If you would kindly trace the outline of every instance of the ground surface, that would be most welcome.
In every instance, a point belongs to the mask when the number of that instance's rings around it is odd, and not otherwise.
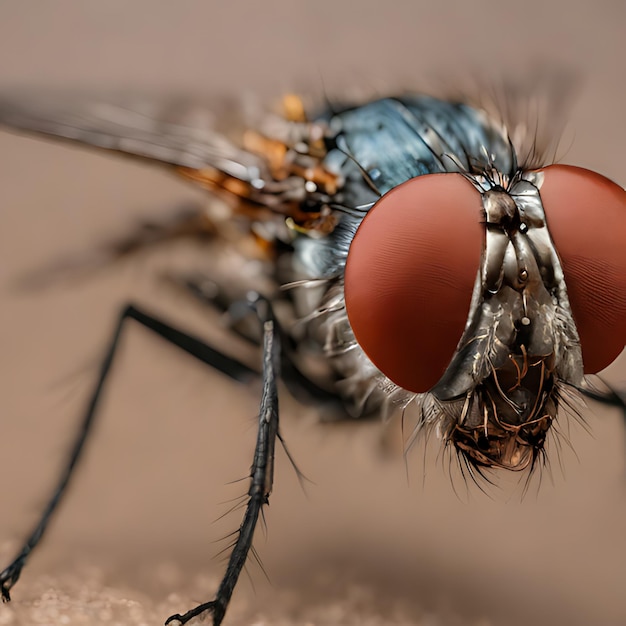
[[[253,563],[235,595],[227,624],[420,624],[432,626],[616,625],[625,623],[626,539],[625,436],[617,414],[604,411],[588,418],[594,436],[574,427],[570,438],[576,454],[564,447],[561,470],[553,449],[553,483],[546,472],[540,491],[533,487],[522,501],[514,481],[488,497],[457,484],[456,496],[442,463],[418,450],[410,458],[409,483],[398,455],[383,452],[380,424],[318,426],[315,414],[284,397],[282,430],[300,467],[313,482],[303,492],[284,454],[279,452],[275,490],[267,516],[267,532],[255,541],[272,584]],[[269,97],[297,87],[338,89],[354,84],[368,89],[417,88],[425,78],[472,73],[515,76],[533,62],[574,67],[586,79],[573,106],[566,161],[595,169],[626,185],[623,163],[625,91],[622,79],[624,8],[618,3],[581,4],[527,2],[510,11],[498,3],[484,3],[481,10],[462,3],[360,3],[359,11],[347,3],[242,2],[212,12],[208,3],[92,2],[21,3],[0,2],[0,89],[20,84],[211,94],[254,92]],[[94,438],[70,495],[13,594],[14,603],[0,607],[0,625],[154,624],[211,596],[224,565],[211,557],[223,546],[213,542],[238,526],[238,512],[213,523],[245,489],[245,483],[226,484],[245,475],[252,455],[257,389],[240,387],[205,369],[135,328],[127,336]],[[4,563],[35,518],[63,456],[93,378],[95,363],[122,303],[131,299],[219,343],[223,338],[208,314],[180,300],[154,277],[158,268],[202,262],[201,253],[178,248],[80,281],[25,294],[11,289],[11,281],[26,271],[124,231],[140,216],[165,215],[174,204],[204,202],[204,194],[147,166],[2,133],[0,137],[0,390],[2,487],[0,554]],[[624,359],[608,373],[613,381],[625,383]]]

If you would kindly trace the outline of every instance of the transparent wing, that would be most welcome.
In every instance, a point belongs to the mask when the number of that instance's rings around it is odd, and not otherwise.
[[[173,166],[183,176],[213,191],[224,191],[245,201],[291,217],[299,223],[308,222],[319,214],[318,207],[336,192],[336,177],[323,169],[322,160],[326,153],[323,138],[325,131],[318,122],[307,122],[299,100],[292,115],[286,107],[286,117],[260,110],[254,115],[244,110],[244,102],[237,106],[232,103],[211,107],[179,99],[166,101],[127,95],[117,99],[40,93],[25,93],[0,97],[0,126],[69,140]],[[305,216],[300,215],[299,208],[306,199],[310,207]]]
[[[210,109],[179,100],[165,103],[152,101],[145,98],[124,96],[116,102],[105,102],[93,97],[29,93],[14,96],[0,96],[0,124],[11,128],[63,138],[109,150],[117,151],[173,165],[198,169],[210,166],[238,179],[249,181],[262,175],[266,166],[262,158],[242,149],[216,129],[218,123],[216,114]]]

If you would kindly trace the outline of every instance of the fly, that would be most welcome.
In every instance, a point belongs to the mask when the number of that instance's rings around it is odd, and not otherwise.
[[[160,111],[132,101],[124,107],[81,101],[56,103],[50,99],[0,100],[0,122],[9,127],[59,137],[163,163],[185,178],[224,198],[232,207],[227,220],[215,213],[179,215],[161,229],[146,229],[109,251],[115,257],[158,241],[210,233],[268,262],[263,279],[276,287],[264,295],[258,290],[243,296],[214,281],[187,277],[181,282],[193,294],[230,313],[234,330],[260,345],[263,356],[261,374],[131,304],[121,312],[70,459],[39,522],[11,564],[0,573],[2,595],[5,602],[62,497],[91,428],[124,324],[131,318],[234,380],[247,381],[260,375],[263,387],[247,505],[223,578],[214,599],[166,620],[183,624],[206,612],[220,625],[248,555],[257,521],[272,491],[276,438],[280,439],[277,382],[280,376],[294,393],[318,403],[333,403],[355,418],[415,405],[420,416],[407,448],[423,430],[435,428],[445,446],[453,446],[471,477],[491,468],[531,471],[542,458],[546,436],[563,410],[574,410],[581,394],[625,408],[618,394],[594,392],[585,378],[611,364],[626,344],[626,191],[600,174],[572,166],[545,164],[534,151],[523,153],[518,131],[470,104],[420,96],[385,98],[350,107],[331,108],[310,119],[299,97],[287,96],[284,115],[267,115],[235,140],[172,109]],[[307,364],[313,356],[325,365],[324,374],[313,373]],[[287,302],[292,326],[273,311]],[[250,318],[260,331],[250,332]]]

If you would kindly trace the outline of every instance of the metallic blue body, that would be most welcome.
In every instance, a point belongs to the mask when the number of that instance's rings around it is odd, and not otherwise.
[[[325,167],[336,173],[345,181],[338,199],[344,205],[354,207],[372,204],[383,194],[405,181],[420,175],[447,172],[480,172],[494,168],[504,174],[513,174],[517,167],[516,155],[505,131],[483,112],[461,103],[453,103],[426,96],[407,96],[378,100],[337,113],[328,113],[320,117],[332,130],[334,146],[329,152],[324,162]],[[325,239],[301,240],[295,244],[303,264],[312,276],[324,277],[337,276],[342,274],[350,244],[363,216],[344,215],[335,230]]]

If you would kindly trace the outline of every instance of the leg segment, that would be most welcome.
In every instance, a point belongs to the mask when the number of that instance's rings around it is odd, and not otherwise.
[[[83,420],[69,456],[69,460],[60,477],[59,481],[39,521],[10,565],[0,572],[0,591],[4,602],[10,601],[10,589],[15,585],[28,558],[41,539],[52,516],[63,496],[92,427],[99,401],[117,349],[124,323],[128,319],[133,319],[198,359],[238,381],[247,382],[259,375],[245,365],[215,350],[198,339],[172,327],[156,318],[149,315],[132,306],[127,306],[121,314],[101,365],[100,372]]]
[[[263,325],[263,391],[260,405],[258,434],[250,476],[250,484],[246,509],[224,576],[218,589],[214,600],[201,604],[182,615],[177,613],[166,620],[165,625],[175,621],[185,624],[193,618],[205,612],[209,612],[213,619],[213,626],[219,626],[222,622],[233,592],[252,545],[254,531],[263,505],[268,503],[273,481],[275,443],[278,434],[278,404],[277,381],[279,374],[280,355],[281,351],[277,326],[269,302],[255,295],[254,301],[250,303]]]
[[[240,322],[246,322],[250,312],[250,303],[241,298],[235,299],[214,281],[200,274],[179,276],[171,275],[166,276],[168,282],[183,290],[185,294],[191,295],[197,300],[229,316],[231,330],[240,337],[256,346],[260,345],[257,327],[241,326]],[[325,387],[318,385],[305,374],[296,364],[296,356],[297,350],[293,340],[275,320],[275,330],[280,338],[281,348],[280,356],[281,378],[293,396],[303,403],[323,408],[326,415],[345,417],[345,407],[337,393],[331,390],[332,383]]]
[[[47,268],[31,271],[18,278],[17,287],[34,289],[47,286],[61,279],[75,279],[105,268],[115,263],[131,257],[141,252],[182,239],[193,239],[205,242],[215,235],[216,227],[204,210],[194,206],[181,206],[167,219],[159,222],[145,221],[138,224],[126,237],[105,242],[89,253],[59,259],[51,264]]]
[[[612,406],[620,409],[626,421],[626,396],[623,390],[617,390],[610,385],[600,376],[596,375],[595,378],[599,380],[606,389],[606,391],[599,390],[590,383],[589,378],[585,381],[585,386],[575,388],[583,395],[595,401],[608,406]]]

